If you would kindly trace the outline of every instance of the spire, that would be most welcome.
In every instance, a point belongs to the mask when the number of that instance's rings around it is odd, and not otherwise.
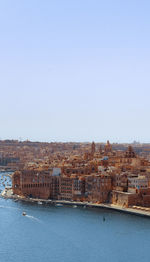
[[[108,139],[107,142],[105,146],[105,152],[106,154],[110,152],[112,152],[112,147]]]
[[[91,154],[93,155],[95,152],[95,145],[94,140],[91,145]]]
[[[102,154],[102,146],[100,144],[99,149],[99,153]]]
[[[136,155],[132,147],[133,146],[129,146],[125,153],[125,157],[128,158],[135,158],[136,156]]]

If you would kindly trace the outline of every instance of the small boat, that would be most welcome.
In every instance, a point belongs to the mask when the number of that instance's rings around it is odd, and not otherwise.
[[[39,204],[42,204],[42,202],[40,201],[36,202]]]
[[[77,205],[73,205],[73,208],[77,208]]]
[[[23,212],[22,215],[25,216],[26,216],[26,212]]]
[[[60,207],[64,206],[60,203],[59,203],[54,206],[58,207]]]

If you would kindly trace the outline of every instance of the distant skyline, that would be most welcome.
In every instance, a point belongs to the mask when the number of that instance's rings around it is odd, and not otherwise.
[[[105,142],[109,139],[111,143],[131,142],[135,141],[150,142],[150,54],[150,1],[128,0],[124,1],[118,0],[111,1],[93,0],[57,0],[53,1],[47,0],[34,0],[12,1],[0,1],[0,33],[1,37],[0,48],[0,139],[11,139],[39,141],[65,141],[82,142],[86,141]]]

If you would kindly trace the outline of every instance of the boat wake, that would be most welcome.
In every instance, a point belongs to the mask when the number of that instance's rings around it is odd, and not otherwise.
[[[12,209],[19,210],[21,209],[19,208],[8,206],[4,206],[0,205],[0,208]]]
[[[27,214],[24,216],[30,219],[34,220],[38,222],[41,222],[39,219],[33,216],[27,215]]]

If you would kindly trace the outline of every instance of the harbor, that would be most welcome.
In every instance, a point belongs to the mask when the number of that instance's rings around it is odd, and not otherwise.
[[[131,207],[127,208],[111,204],[105,203],[106,204],[101,204],[83,201],[83,202],[76,201],[58,200],[54,200],[48,199],[48,200],[36,198],[28,198],[14,194],[13,195],[11,176],[12,178],[12,172],[6,172],[6,171],[0,173],[0,196],[4,198],[5,199],[12,199],[15,201],[21,201],[29,203],[36,203],[42,205],[42,204],[60,206],[71,206],[75,207],[92,208],[105,209],[112,210],[118,212],[122,212],[128,214],[145,217],[150,218],[150,208],[147,208],[136,206]]]
[[[58,205],[65,206],[81,207],[86,208],[91,208],[106,209],[124,213],[132,215],[140,216],[150,218],[150,208],[145,208],[136,206],[132,207],[126,208],[119,206],[111,204],[102,204],[83,202],[72,201],[62,200],[53,200],[49,199],[49,200],[33,198],[27,198],[17,195],[13,195],[12,189],[10,188],[6,188],[2,191],[1,195],[3,198],[8,199],[12,199],[15,201],[21,201],[29,203],[36,203],[41,205],[42,204],[60,206]]]
[[[38,201],[30,202],[20,200],[0,198],[0,207],[1,219],[0,228],[2,237],[0,241],[0,248],[3,255],[2,262],[11,261],[20,261],[24,262],[31,261],[43,262],[50,261],[56,262],[63,261],[69,262],[71,257],[72,262],[80,262],[84,261],[93,262],[99,262],[100,260],[108,262],[111,255],[111,261],[128,261],[128,255],[133,256],[132,262],[147,262],[149,257],[150,224],[150,220],[144,217],[134,216],[130,214],[105,208],[85,207],[74,203],[70,204],[60,203],[47,204],[40,199],[41,205]]]

